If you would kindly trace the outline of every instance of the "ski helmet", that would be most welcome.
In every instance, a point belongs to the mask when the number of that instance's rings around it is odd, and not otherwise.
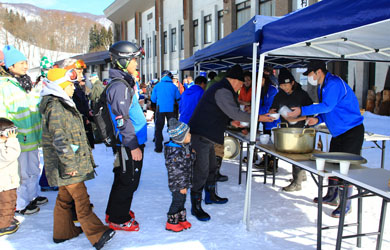
[[[144,50],[136,45],[137,44],[127,41],[119,41],[115,43],[109,48],[109,52],[115,68],[117,66],[121,69],[127,70],[126,69],[130,61],[134,58],[142,57],[143,59],[144,54]]]

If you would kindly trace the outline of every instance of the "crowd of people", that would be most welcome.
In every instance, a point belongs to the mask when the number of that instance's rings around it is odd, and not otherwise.
[[[166,230],[177,232],[191,228],[191,223],[187,221],[186,198],[190,192],[192,216],[201,221],[208,221],[212,218],[202,207],[202,200],[207,204],[225,204],[230,200],[217,194],[217,183],[229,179],[220,172],[223,155],[224,133],[228,126],[244,127],[238,122],[249,124],[252,86],[252,72],[244,71],[240,65],[235,65],[226,72],[202,74],[193,78],[189,75],[180,84],[178,76],[164,70],[159,81],[146,85],[140,83],[137,60],[143,56],[143,49],[128,41],[120,41],[113,44],[109,50],[113,67],[109,70],[109,83],[103,84],[95,73],[88,78],[83,75],[87,65],[81,60],[67,58],[62,65],[54,65],[46,56],[41,59],[41,74],[34,83],[27,74],[28,66],[26,57],[13,46],[6,45],[1,53],[0,82],[0,236],[16,232],[20,224],[13,214],[27,215],[39,212],[39,206],[48,202],[48,198],[38,195],[38,182],[42,191],[58,191],[54,209],[53,242],[60,243],[76,237],[83,232],[94,247],[100,250],[114,235],[116,230],[139,231],[140,226],[131,207],[134,193],[139,186],[143,164],[145,143],[147,139],[147,121],[145,115],[146,109],[154,109],[154,152],[164,154],[172,200],[167,213]],[[277,78],[272,68],[265,68],[261,85],[260,108],[258,122],[262,124],[262,133],[267,134],[280,122],[287,122],[293,127],[313,126],[324,121],[332,134],[330,151],[360,154],[363,139],[364,129],[357,99],[350,87],[340,78],[329,73],[323,61],[311,61],[306,72],[310,84],[318,85],[319,104],[315,104],[288,69],[280,69]],[[95,143],[104,141],[94,129],[94,109],[103,101],[109,112],[109,120],[116,140],[112,148],[115,158],[113,171],[114,179],[108,199],[104,224],[95,214],[84,182],[94,178],[96,165],[92,153]],[[282,189],[287,192],[299,191],[307,175],[299,167],[293,166],[291,183]],[[330,178],[328,192],[323,200],[325,204],[338,205],[339,184],[337,178]],[[270,114],[279,112],[284,105],[291,109],[290,113],[277,119]],[[41,172],[38,147],[42,147],[44,164]],[[166,120],[169,138],[164,144],[163,131]],[[337,217],[341,213],[338,207],[331,215]],[[347,212],[351,212],[351,205],[347,203]],[[352,195],[352,187],[348,187],[348,194]],[[75,221],[81,225],[76,227]]]

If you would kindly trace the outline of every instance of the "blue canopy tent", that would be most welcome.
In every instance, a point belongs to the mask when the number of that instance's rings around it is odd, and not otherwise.
[[[300,58],[305,59],[314,58],[328,60],[350,60],[369,61],[390,62],[390,0],[324,0],[315,4],[281,18],[264,26],[260,35],[260,60],[258,71],[260,77],[263,73],[265,58]],[[250,146],[248,173],[244,211],[244,223],[249,226],[252,171],[253,149]],[[251,127],[256,127],[260,100],[261,85],[257,84],[254,116],[251,122]],[[317,240],[317,248],[321,249],[321,239],[320,236]],[[250,140],[255,142],[255,135],[251,134]]]
[[[260,37],[261,28],[266,24],[274,21],[278,19],[277,17],[263,16],[258,15],[255,16],[240,28],[220,40],[205,48],[197,51],[194,55],[189,58],[180,61],[180,70],[193,70],[197,68],[201,70],[220,70],[229,68],[235,64],[240,63],[243,67],[247,69],[252,67],[253,57],[253,44],[258,44]]]

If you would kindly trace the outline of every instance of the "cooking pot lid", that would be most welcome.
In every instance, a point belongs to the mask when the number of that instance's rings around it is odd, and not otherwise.
[[[367,163],[367,160],[361,156],[359,155],[349,153],[339,152],[328,152],[326,153],[318,153],[312,154],[312,155],[311,159],[314,160],[318,158],[323,159],[324,159],[328,162],[334,163],[338,163],[342,161],[347,161],[351,163],[352,164],[362,164]]]

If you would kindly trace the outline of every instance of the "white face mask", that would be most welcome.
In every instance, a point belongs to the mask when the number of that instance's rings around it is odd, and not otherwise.
[[[317,86],[318,83],[317,80],[314,80],[313,76],[308,76],[308,83],[314,86]]]

